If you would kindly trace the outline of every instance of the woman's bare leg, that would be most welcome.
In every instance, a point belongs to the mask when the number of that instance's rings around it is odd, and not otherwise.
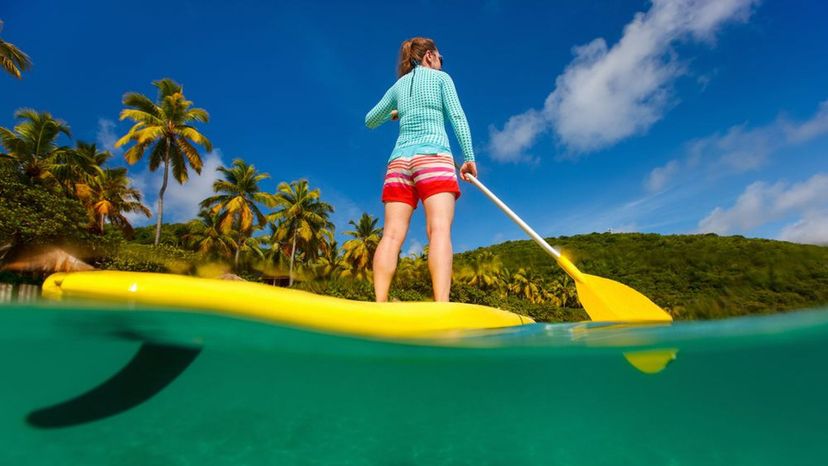
[[[373,274],[376,302],[387,302],[390,284],[396,269],[400,250],[406,236],[413,211],[413,207],[406,203],[400,202],[386,202],[385,207],[385,219],[382,238],[373,257]]]
[[[423,202],[425,209],[428,236],[429,240],[429,252],[428,263],[431,274],[435,301],[449,302],[452,273],[453,252],[451,242],[451,226],[453,219],[455,203],[455,197],[453,193],[439,193],[428,197]]]

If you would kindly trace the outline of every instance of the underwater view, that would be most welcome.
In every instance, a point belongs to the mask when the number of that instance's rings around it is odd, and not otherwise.
[[[348,464],[688,464],[737,465],[820,464],[827,458],[828,399],[820,394],[828,381],[825,360],[828,355],[828,309],[706,322],[680,322],[669,325],[629,326],[600,323],[533,324],[499,330],[456,333],[424,340],[384,341],[325,334],[202,313],[152,309],[119,309],[100,304],[44,304],[0,307],[0,355],[5,374],[0,390],[0,435],[4,440],[2,464],[153,465]],[[667,351],[673,355],[665,368],[649,374],[630,364],[624,354]],[[107,407],[135,405],[107,415]],[[143,351],[144,367],[133,363]],[[60,404],[75,401],[75,408]]]

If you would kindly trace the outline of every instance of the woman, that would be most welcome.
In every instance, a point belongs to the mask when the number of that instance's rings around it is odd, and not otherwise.
[[[449,75],[441,71],[443,58],[432,39],[417,37],[404,41],[401,47],[397,81],[385,94],[381,101],[366,115],[365,122],[369,128],[374,128],[389,120],[400,120],[400,132],[394,149],[389,159],[382,195],[385,206],[385,219],[383,235],[375,253],[373,264],[374,285],[377,302],[387,301],[390,284],[396,268],[400,249],[407,233],[412,213],[421,199],[425,209],[429,247],[428,263],[432,279],[435,301],[449,301],[453,256],[450,232],[456,200],[460,194],[454,163],[444,125],[444,116],[451,122],[465,158],[460,173],[467,180],[465,173],[477,176],[470,131],[452,80]]]

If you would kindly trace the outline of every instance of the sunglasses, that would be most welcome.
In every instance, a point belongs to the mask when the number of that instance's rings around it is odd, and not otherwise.
[[[443,66],[443,62],[444,60],[442,55],[438,55],[437,57],[440,63],[441,67]],[[434,54],[437,52],[431,51],[428,52]]]

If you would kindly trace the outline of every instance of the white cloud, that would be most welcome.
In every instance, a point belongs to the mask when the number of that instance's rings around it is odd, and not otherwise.
[[[647,189],[652,192],[659,191],[663,189],[668,182],[679,170],[679,164],[677,160],[672,160],[662,167],[658,167],[652,170],[646,182]]]
[[[806,239],[810,242],[828,242],[828,232],[826,228],[828,209],[825,202],[828,197],[828,173],[819,173],[805,181],[791,185],[785,182],[779,182],[769,185],[763,182],[755,182],[748,186],[731,208],[716,207],[711,213],[699,222],[699,231],[726,234],[737,232],[746,232],[757,227],[792,216],[799,216],[798,220],[782,229],[780,238],[789,240]]]
[[[738,198],[735,205],[729,209],[717,207],[706,217],[699,222],[699,230],[703,232],[712,232],[722,234],[727,234],[736,231],[746,231],[761,225],[769,220],[768,208],[772,198],[778,195],[783,185],[779,184],[768,186],[760,181],[748,186]]]
[[[546,128],[553,128],[559,140],[573,152],[589,152],[609,146],[627,137],[642,133],[659,120],[674,102],[671,93],[672,82],[685,71],[672,48],[672,44],[686,39],[712,43],[719,27],[729,21],[743,21],[747,19],[756,0],[654,0],[649,11],[636,14],[631,22],[625,26],[623,35],[617,43],[609,47],[603,38],[598,38],[587,44],[573,49],[575,57],[556,81],[556,88],[547,98],[541,111],[533,110],[511,117],[502,131],[490,128],[491,148],[494,158],[510,160],[530,146]]]
[[[107,150],[114,155],[120,155],[123,149],[115,147],[115,143],[118,139],[118,137],[114,131],[116,124],[114,121],[104,118],[99,118],[96,139],[97,145],[101,148]]]
[[[787,226],[780,232],[779,239],[792,242],[823,245],[828,245],[828,211],[809,213],[798,221],[792,224]]]
[[[203,199],[213,194],[212,184],[219,178],[216,169],[224,165],[220,149],[215,149],[203,156],[203,167],[200,175],[190,168],[188,181],[182,185],[177,182],[170,176],[164,198],[164,222],[175,222],[186,221],[196,217],[200,209],[199,204]],[[130,177],[134,186],[144,194],[144,202],[154,214],[150,222],[155,222],[154,216],[157,211],[157,205],[158,193],[162,183],[163,166],[151,173],[148,168]],[[137,217],[139,224],[148,222],[145,217]]]
[[[766,125],[753,128],[749,128],[747,124],[732,126],[725,134],[716,134],[687,143],[684,159],[672,159],[665,164],[652,170],[643,185],[651,192],[663,190],[680,175],[686,178],[699,176],[699,170],[706,170],[718,176],[745,172],[761,168],[775,152],[794,145],[805,143],[828,133],[828,100],[820,103],[818,111],[810,118],[801,122],[793,122],[781,117]]]
[[[534,110],[510,117],[502,131],[490,124],[489,130],[491,157],[500,162],[518,162],[524,159],[523,151],[533,145],[538,135],[546,129],[546,122],[541,113]]]
[[[828,132],[828,100],[821,102],[818,112],[809,120],[799,125],[783,122],[782,124],[785,128],[787,139],[791,142],[796,143],[805,142]]]
[[[747,131],[742,125],[731,128],[724,136],[710,138],[697,145],[696,149],[708,154],[717,154],[720,164],[736,172],[742,172],[756,169],[764,165],[770,152],[776,150],[779,146],[780,140],[774,136],[778,129],[772,126]],[[699,156],[703,155],[700,151]]]
[[[414,257],[418,256],[423,253],[424,248],[423,244],[419,240],[415,239],[408,239],[408,246],[404,255],[404,257]]]

